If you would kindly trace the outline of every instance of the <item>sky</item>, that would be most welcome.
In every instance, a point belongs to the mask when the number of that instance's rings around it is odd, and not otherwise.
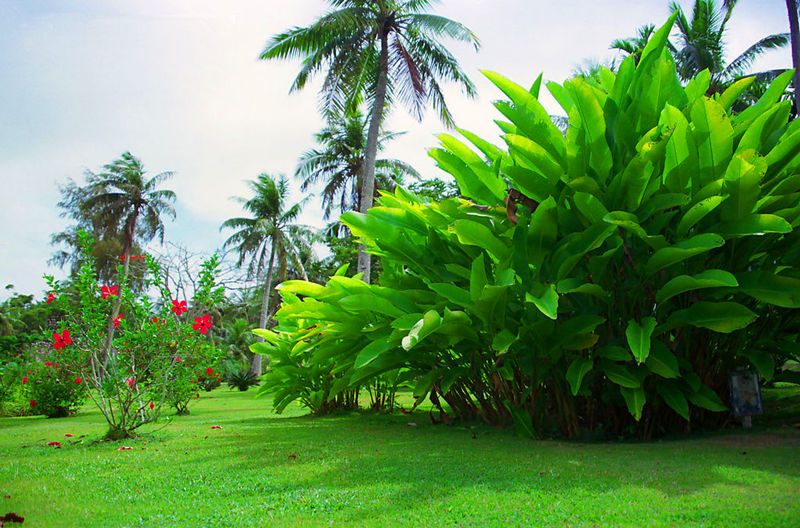
[[[263,173],[292,176],[301,153],[315,147],[313,135],[324,126],[318,111],[318,81],[291,95],[288,90],[300,66],[300,61],[262,61],[257,58],[270,37],[293,26],[307,26],[330,9],[324,0],[0,0],[0,287],[14,283],[17,292],[44,297],[44,273],[63,278],[66,273],[45,263],[56,249],[48,244],[52,233],[63,231],[69,221],[58,216],[59,186],[71,178],[81,183],[86,169],[96,172],[128,150],[143,161],[149,175],[172,170],[176,175],[163,186],[176,192],[177,219],[166,223],[166,238],[196,251],[212,252],[231,234],[218,231],[223,220],[243,214],[232,196],[247,196],[246,182]],[[444,94],[458,126],[497,143],[498,132],[492,120],[499,116],[490,103],[502,95],[479,71],[492,70],[526,87],[542,72],[546,80],[563,81],[587,60],[606,61],[620,56],[607,48],[613,39],[634,36],[637,27],[651,22],[659,26],[668,18],[667,0],[443,0],[431,11],[466,24],[481,40],[480,52],[463,43],[446,43],[477,87],[478,97],[469,100],[457,86],[445,86]],[[382,155],[410,162],[425,177],[447,177],[427,155],[445,129],[432,111],[419,123],[400,106],[391,113],[385,129],[408,132],[387,146]],[[730,60],[765,35],[789,31],[784,0],[740,0],[729,23],[726,41]],[[789,48],[769,52],[753,65],[753,71],[791,67]],[[322,227],[319,201],[310,201],[301,222],[314,227]],[[543,91],[543,103],[552,113],[559,113],[556,103]],[[298,181],[292,180],[292,202],[302,199]],[[0,300],[9,297],[10,291],[0,290]],[[681,0],[685,10],[693,2]]]

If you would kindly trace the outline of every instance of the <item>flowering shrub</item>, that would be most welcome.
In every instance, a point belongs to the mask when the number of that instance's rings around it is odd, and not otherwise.
[[[82,261],[76,285],[79,298],[78,309],[66,317],[68,322],[61,332],[54,334],[53,349],[63,357],[69,357],[71,366],[58,379],[71,379],[75,385],[81,385],[109,423],[107,438],[116,439],[133,436],[138,428],[155,420],[164,404],[171,405],[184,414],[188,411],[188,402],[197,392],[191,381],[202,366],[209,364],[217,353],[208,331],[213,325],[210,316],[203,317],[206,311],[222,299],[222,288],[214,288],[214,278],[220,259],[215,255],[203,264],[200,282],[191,303],[192,313],[185,303],[172,299],[163,279],[160,267],[151,257],[146,258],[150,275],[145,284],[160,291],[160,303],[154,303],[145,295],[134,297],[119,266],[120,284],[98,286],[91,250],[92,241],[86,233],[80,232],[80,240]],[[50,277],[46,277],[55,295],[54,303],[63,302],[59,296],[59,285]],[[191,327],[194,316],[203,319],[203,333]],[[113,305],[115,296],[120,296],[121,308],[119,315],[114,317]]]
[[[71,414],[84,403],[86,396],[85,385],[81,376],[68,364],[64,364],[57,361],[46,361],[35,369],[31,369],[27,376],[23,376],[23,385],[28,388],[31,404],[30,414],[40,414],[52,418],[66,417]]]

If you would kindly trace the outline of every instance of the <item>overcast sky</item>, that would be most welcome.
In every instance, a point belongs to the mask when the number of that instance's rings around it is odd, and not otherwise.
[[[0,287],[13,282],[18,292],[43,295],[42,273],[65,274],[45,264],[54,249],[48,244],[50,235],[65,228],[67,222],[57,216],[58,186],[69,176],[81,182],[85,169],[96,171],[128,150],[141,159],[151,174],[171,169],[177,175],[164,186],[177,192],[177,221],[166,223],[167,238],[199,251],[213,251],[229,234],[218,232],[221,222],[242,212],[229,196],[248,194],[244,181],[263,173],[292,175],[299,155],[313,146],[313,136],[323,125],[317,111],[317,83],[298,93],[287,93],[300,61],[260,62],[257,57],[271,36],[290,27],[309,25],[329,8],[323,0],[0,0],[0,250]],[[607,48],[614,38],[633,36],[637,27],[647,23],[662,24],[668,16],[667,0],[445,0],[432,11],[466,24],[482,40],[480,52],[460,43],[449,46],[478,88],[479,98],[467,100],[455,86],[444,92],[458,125],[488,139],[496,138],[492,101],[501,95],[478,71],[492,70],[527,86],[543,71],[545,79],[562,81],[586,59],[606,60],[617,56]],[[730,59],[767,34],[789,31],[784,0],[740,0],[728,25],[727,44]],[[386,128],[409,133],[389,145],[383,154],[410,162],[426,177],[443,176],[426,154],[444,130],[432,112],[419,124],[400,107],[390,117]],[[771,52],[754,64],[754,70],[791,66],[789,48]],[[322,226],[318,201],[307,208],[303,223]],[[553,99],[544,99],[550,111],[558,111]]]

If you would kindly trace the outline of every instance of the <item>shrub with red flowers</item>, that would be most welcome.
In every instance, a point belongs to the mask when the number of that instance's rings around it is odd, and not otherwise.
[[[81,383],[76,383],[75,369],[68,363],[63,362],[66,358],[59,357],[60,361],[56,359],[39,364],[26,376],[25,385],[28,389],[29,398],[37,403],[29,409],[32,414],[40,414],[52,418],[59,418],[66,417],[73,413],[83,404],[86,399],[85,385]]]
[[[194,318],[205,316],[212,306],[222,300],[222,288],[213,284],[219,260],[216,254],[202,265],[199,284],[191,301],[191,312],[185,304],[174,303],[165,284],[160,266],[151,257],[147,257],[149,272],[145,290],[154,289],[160,292],[160,301],[154,302],[145,295],[135,297],[128,287],[122,264],[117,268],[120,279],[115,286],[98,285],[89,235],[81,231],[79,238],[81,249],[81,265],[76,284],[79,295],[78,310],[68,315],[64,331],[54,338],[54,351],[62,355],[78,355],[71,362],[70,371],[58,378],[78,392],[82,387],[107,420],[109,427],[107,439],[119,439],[133,436],[138,428],[157,419],[164,404],[188,411],[188,401],[198,393],[191,381],[204,366],[212,362],[217,353],[210,335],[193,329]],[[114,318],[113,304],[117,294],[121,301],[120,316]],[[48,278],[51,289],[58,293],[59,285]],[[208,316],[208,327],[214,325]],[[54,302],[60,302],[57,294]]]

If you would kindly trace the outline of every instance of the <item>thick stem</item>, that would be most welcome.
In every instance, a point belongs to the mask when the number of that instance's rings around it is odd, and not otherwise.
[[[380,69],[376,87],[375,98],[372,109],[366,147],[364,173],[360,197],[360,212],[365,215],[372,206],[375,187],[375,167],[378,137],[385,103],[388,71],[388,41],[386,31],[381,31]],[[370,275],[371,255],[367,253],[364,245],[360,245],[357,264],[357,273],[363,273],[362,280],[370,284]]]
[[[280,242],[273,238],[264,295],[262,301],[262,307],[260,317],[260,323],[259,328],[266,328],[270,301],[270,295],[272,288],[273,271],[276,245]],[[262,355],[255,352],[251,366],[250,372],[257,376],[261,376],[262,364]],[[263,342],[264,338],[259,336],[259,341]]]
[[[798,10],[796,0],[786,0],[789,21],[791,42],[792,62],[795,71],[793,79],[795,112],[800,116],[800,28],[798,24]]]

